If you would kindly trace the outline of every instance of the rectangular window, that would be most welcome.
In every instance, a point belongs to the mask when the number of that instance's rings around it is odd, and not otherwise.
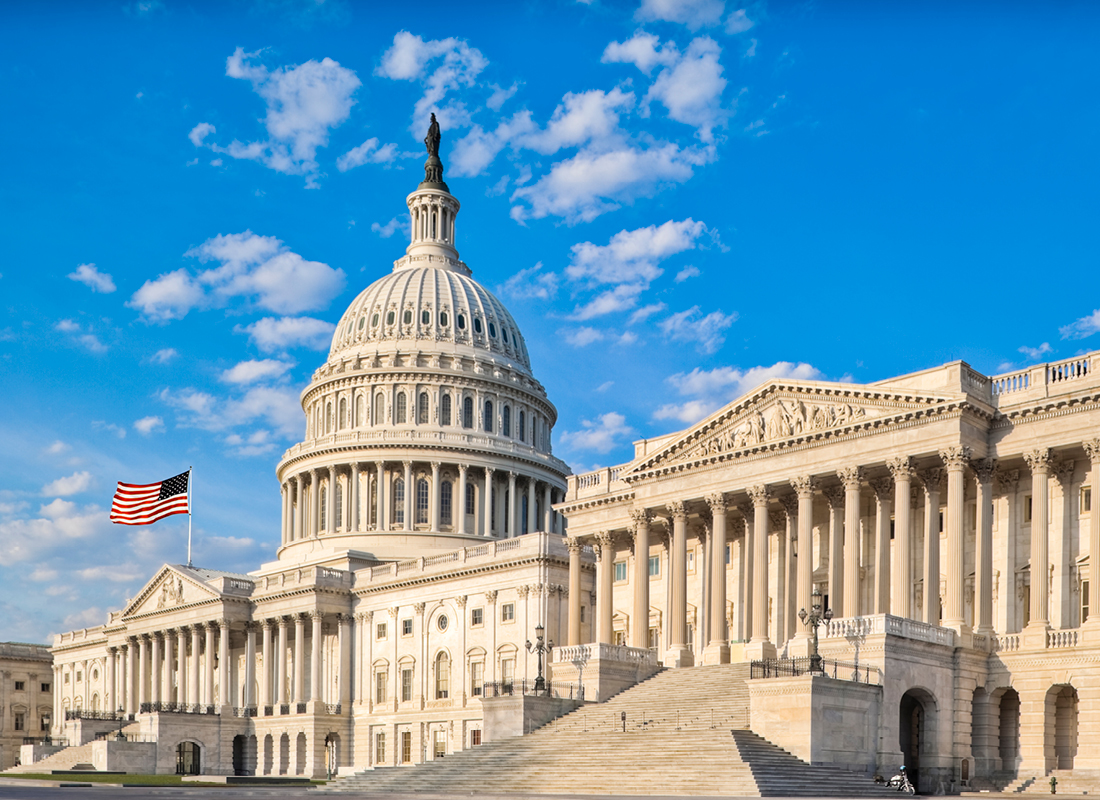
[[[471,612],[471,627],[481,627],[484,623],[484,608],[474,608]]]
[[[401,762],[407,764],[412,762],[412,735],[411,731],[403,731],[401,734]]]
[[[471,746],[479,746],[482,741],[482,731],[479,729],[475,729],[470,731],[470,742]]]
[[[1023,521],[1025,523],[1030,523],[1032,519],[1032,496],[1027,494],[1024,498]]]
[[[443,758],[446,754],[446,732],[443,730],[436,730],[434,736],[433,758],[438,759]]]
[[[654,555],[649,557],[649,577],[660,577],[660,562],[661,558],[660,555]],[[728,554],[728,547],[727,549],[727,556]]]
[[[483,689],[483,663],[479,662],[471,662],[470,667],[471,696],[481,696]]]
[[[580,609],[580,622],[583,623],[585,622],[585,609],[586,607],[582,605]]]
[[[944,526],[944,514],[942,510],[941,510],[938,517],[939,531],[942,535],[945,529]]]
[[[406,702],[413,700],[413,669],[404,667],[401,671],[401,680],[402,684],[401,693],[401,701]]]
[[[505,687],[511,687],[514,682],[514,671],[515,663],[514,659],[507,658],[501,660],[501,684]]]
[[[41,691],[44,692],[49,692],[50,690],[50,683],[42,683],[41,686]]]
[[[25,728],[25,717],[24,713],[17,712],[14,717],[14,725],[16,731],[23,731]]]
[[[1022,609],[1022,627],[1026,627],[1030,622],[1030,599],[1031,589],[1030,585],[1025,585],[1023,588]]]
[[[376,764],[384,764],[386,759],[385,740],[385,733],[380,732],[376,734],[376,741],[375,760]]]
[[[15,691],[23,691],[25,688],[25,681],[15,681]]]
[[[1083,624],[1088,620],[1089,616],[1090,592],[1090,580],[1082,580],[1080,586],[1081,608],[1080,622]]]
[[[515,608],[514,603],[504,603],[501,607],[501,622],[512,622],[515,618]]]
[[[376,628],[376,639],[383,640],[387,638],[387,624],[383,622],[384,623],[377,623]]]
[[[891,516],[890,523],[890,538],[892,541],[895,537],[895,519]]]
[[[68,673],[63,674],[63,684],[69,684],[70,680],[70,677]]]
[[[614,631],[614,644],[619,645],[626,645],[626,636],[625,631],[619,630]]]
[[[1087,513],[1091,512],[1091,502],[1092,496],[1091,487],[1086,485],[1081,487],[1080,494],[1080,509],[1081,513]]]
[[[402,636],[411,636],[413,633],[413,620],[410,618],[402,620]]]
[[[473,515],[476,513],[475,502],[475,488],[472,483],[468,483],[466,487],[465,508],[465,513],[468,515]]]
[[[627,562],[625,561],[614,562],[614,578],[615,582],[625,582],[627,579]]]
[[[731,563],[732,557],[732,550],[731,545],[727,544],[725,547],[725,563],[728,567]]]
[[[659,628],[653,627],[648,629],[648,647],[652,650],[659,650]]]
[[[687,573],[692,574],[695,572],[695,553],[694,549],[686,551],[686,569]]]
[[[40,722],[40,730],[44,732],[49,732],[51,725],[51,715],[48,713],[41,715]]]
[[[76,673],[76,677],[75,679],[78,683],[82,681],[82,673],[83,672],[79,671]]]
[[[385,703],[387,699],[387,672],[376,672],[376,703]]]

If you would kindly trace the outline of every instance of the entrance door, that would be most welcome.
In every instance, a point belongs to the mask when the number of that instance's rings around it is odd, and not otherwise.
[[[900,706],[899,733],[899,744],[910,780],[917,791],[921,791],[920,780],[920,753],[922,741],[924,737],[924,708],[920,701],[910,693],[906,693],[902,698]]]
[[[177,755],[176,774],[183,775],[196,775],[200,774],[200,748],[195,742],[180,742],[177,748]]]
[[[238,735],[234,737],[232,744],[232,767],[235,776],[239,776],[246,775],[245,756],[245,752],[246,738],[242,735]]]
[[[443,730],[437,730],[434,734],[434,745],[433,758],[438,759],[443,758],[446,754],[446,732]]]

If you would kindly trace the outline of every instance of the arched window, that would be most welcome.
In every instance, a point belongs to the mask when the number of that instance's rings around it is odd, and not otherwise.
[[[324,531],[327,527],[327,487],[322,485],[319,492],[319,507],[320,529]]]
[[[463,427],[467,429],[473,429],[473,399],[467,396],[463,401]]]
[[[395,423],[401,424],[406,422],[407,414],[407,404],[405,392],[399,392],[396,399],[396,414]]]
[[[465,508],[465,512],[467,515],[471,515],[475,513],[475,488],[472,483],[468,483],[466,487]]]
[[[421,392],[418,401],[417,424],[427,424],[429,420],[429,397],[427,392]]]
[[[341,483],[338,479],[335,484],[335,523],[334,528],[338,530],[343,526],[343,488]]]
[[[521,442],[526,442],[526,418],[525,411],[521,410],[520,409],[518,421],[518,437]]]
[[[377,530],[378,525],[378,516],[377,512],[378,506],[378,486],[376,477],[370,480],[370,497],[369,524]]]
[[[494,428],[493,423],[493,402],[486,400],[484,406],[483,427],[486,432],[492,433]]]
[[[373,409],[373,419],[372,424],[377,426],[383,424],[384,420],[384,399],[383,395],[379,393],[374,396]]]
[[[502,414],[502,434],[507,437],[511,437],[511,417],[510,406],[504,406]]]
[[[446,426],[451,426],[451,405],[452,403],[450,395],[445,393],[441,399],[441,425]]]
[[[404,479],[399,477],[394,480],[393,489],[393,517],[395,524],[404,524],[404,510],[405,490]]]
[[[451,481],[442,481],[440,489],[441,498],[440,519],[440,525],[452,525],[452,495],[453,489]]]
[[[521,523],[520,530],[521,534],[528,534],[528,497],[526,493],[524,493],[521,498],[521,508],[520,512],[521,516]]]
[[[441,652],[436,659],[436,688],[435,695],[436,699],[447,699],[449,694],[450,660],[447,652]]]
[[[339,428],[344,429],[348,427],[347,410],[347,402],[345,398],[341,398],[339,401]]]
[[[416,487],[416,512],[415,519],[417,524],[428,524],[429,508],[429,482],[422,478],[417,480]]]
[[[359,394],[356,399],[355,408],[355,418],[353,424],[356,427],[362,427],[364,424],[364,402],[363,395]]]
[[[332,403],[330,402],[326,404],[326,422],[325,433],[331,433],[333,428],[333,412]]]

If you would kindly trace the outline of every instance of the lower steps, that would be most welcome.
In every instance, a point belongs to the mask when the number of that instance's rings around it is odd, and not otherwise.
[[[1100,770],[1055,770],[1044,775],[1035,775],[1021,776],[1006,788],[1005,792],[1050,795],[1050,778],[1057,778],[1056,793],[1077,795],[1086,794],[1093,795],[1100,794]]]

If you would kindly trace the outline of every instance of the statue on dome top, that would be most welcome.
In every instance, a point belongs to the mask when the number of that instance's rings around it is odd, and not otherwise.
[[[439,146],[441,139],[440,128],[433,111],[430,120],[430,125],[425,140],[424,139],[429,156],[438,157]]]
[[[443,166],[438,154],[441,137],[440,127],[435,114],[432,113],[428,132],[424,140],[428,153],[428,157],[424,165],[425,171],[425,178],[419,187],[426,188],[441,189],[445,191],[449,191],[443,180]]]

